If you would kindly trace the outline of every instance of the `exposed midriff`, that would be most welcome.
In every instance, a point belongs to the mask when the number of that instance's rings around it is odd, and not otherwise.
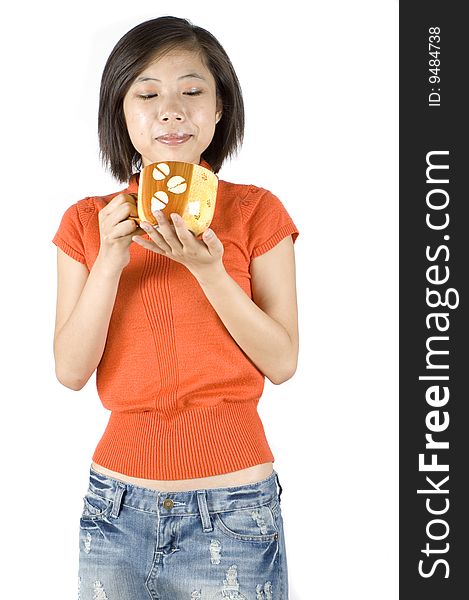
[[[145,479],[127,476],[121,473],[110,470],[92,461],[91,465],[94,470],[100,473],[127,483],[142,487],[164,491],[188,491],[192,490],[245,485],[258,482],[268,477],[273,472],[273,462],[268,462],[264,463],[236,471],[219,475],[199,478],[180,480],[161,480]]]

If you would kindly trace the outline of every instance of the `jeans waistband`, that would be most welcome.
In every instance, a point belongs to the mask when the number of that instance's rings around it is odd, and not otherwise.
[[[157,513],[160,517],[197,514],[201,515],[223,511],[240,509],[270,503],[276,496],[279,501],[282,490],[277,473],[274,469],[272,474],[263,480],[250,484],[218,488],[211,488],[186,491],[164,491],[142,487],[115,479],[106,475],[99,473],[90,466],[89,491],[112,501],[113,505],[111,515],[117,517],[120,510],[121,503],[140,510]]]

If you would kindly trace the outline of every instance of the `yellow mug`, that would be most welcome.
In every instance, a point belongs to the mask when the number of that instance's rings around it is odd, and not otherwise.
[[[182,217],[187,228],[196,236],[204,232],[211,224],[215,208],[218,185],[218,177],[210,170],[196,164],[177,161],[165,161],[150,164],[143,168],[140,174],[137,205],[138,217],[129,217],[137,222],[146,221],[153,225],[158,225],[157,221],[153,213],[160,209],[171,224],[170,213],[177,213]]]

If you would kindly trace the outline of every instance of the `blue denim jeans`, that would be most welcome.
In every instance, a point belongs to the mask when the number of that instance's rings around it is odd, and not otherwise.
[[[126,483],[99,473],[90,468],[89,488],[83,500],[83,510],[80,518],[78,600],[288,600],[287,561],[280,498],[282,490],[276,471],[261,481],[252,484],[230,487],[168,492],[154,490]]]

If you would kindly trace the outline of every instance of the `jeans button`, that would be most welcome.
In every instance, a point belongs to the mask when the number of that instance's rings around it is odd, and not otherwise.
[[[164,500],[163,503],[164,508],[168,509],[169,510],[174,506],[174,502],[170,499],[168,498]]]

